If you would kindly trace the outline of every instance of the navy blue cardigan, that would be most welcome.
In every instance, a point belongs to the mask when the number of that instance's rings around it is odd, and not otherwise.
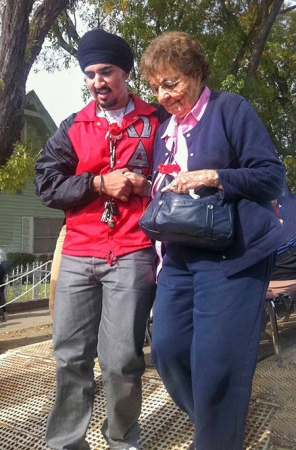
[[[238,213],[236,221],[236,236],[235,245],[226,252],[221,253],[221,263],[227,276],[233,275],[254,264],[275,251],[286,241],[281,226],[270,201],[282,195],[285,176],[285,168],[279,159],[272,142],[264,126],[251,105],[245,98],[235,94],[224,92],[212,92],[206,109],[199,123],[191,130],[184,135],[188,149],[188,170],[211,169],[217,170],[223,189],[220,194],[226,199],[238,201]],[[154,160],[153,177],[157,176],[157,168],[160,163],[164,163],[169,154],[162,136],[167,126],[168,120],[159,127],[156,137],[154,147]]]

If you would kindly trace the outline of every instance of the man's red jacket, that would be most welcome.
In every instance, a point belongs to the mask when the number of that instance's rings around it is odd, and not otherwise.
[[[78,113],[72,115],[62,123],[56,133],[45,144],[43,151],[36,164],[36,177],[35,182],[38,194],[45,205],[54,208],[64,210],[66,214],[67,231],[62,254],[77,256],[90,256],[109,259],[110,255],[116,257],[151,246],[151,242],[139,228],[138,222],[150,200],[149,197],[131,196],[127,203],[116,200],[119,213],[115,218],[115,227],[111,228],[101,220],[104,209],[104,203],[107,198],[104,193],[101,197],[92,191],[91,185],[94,175],[110,173],[109,139],[106,137],[109,127],[107,120],[96,115],[96,103],[94,100]],[[153,144],[155,133],[159,125],[155,108],[130,93],[135,109],[123,117],[122,126],[123,130],[121,138],[116,141],[115,170],[126,167],[130,170],[147,177],[151,177]]]

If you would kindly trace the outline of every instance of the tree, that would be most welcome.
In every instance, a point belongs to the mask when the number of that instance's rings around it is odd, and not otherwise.
[[[294,11],[295,7],[286,8],[281,0],[254,2],[250,5],[246,3],[241,4],[238,12],[233,8],[234,2],[220,8],[216,19],[221,27],[221,32],[211,55],[215,73],[212,80],[216,86],[231,90],[241,94],[250,100],[266,126],[280,156],[284,157],[288,154],[296,155],[295,136],[296,132],[295,75],[295,64],[294,51],[296,43],[295,36],[295,24],[296,16]],[[215,26],[211,15],[206,24],[207,28],[211,30]],[[208,41],[212,41],[212,35],[210,31]]]
[[[58,15],[71,3],[67,0],[45,0],[41,1],[35,0],[7,0],[0,3],[1,23],[0,66],[0,165],[3,165],[10,157],[13,151],[13,146],[19,139],[23,123],[23,113],[25,98],[25,88],[28,75],[37,56],[40,52],[45,38]]]

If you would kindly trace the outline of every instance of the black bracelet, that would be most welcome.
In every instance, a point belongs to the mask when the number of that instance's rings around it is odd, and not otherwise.
[[[102,193],[103,181],[103,176],[104,175],[100,174],[100,182],[99,191],[99,195],[100,197]]]

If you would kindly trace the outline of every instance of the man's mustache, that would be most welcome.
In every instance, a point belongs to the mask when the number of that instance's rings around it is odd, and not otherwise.
[[[102,87],[104,88],[95,88],[95,93],[98,94],[106,94],[107,92],[111,92],[111,89],[107,87]]]

